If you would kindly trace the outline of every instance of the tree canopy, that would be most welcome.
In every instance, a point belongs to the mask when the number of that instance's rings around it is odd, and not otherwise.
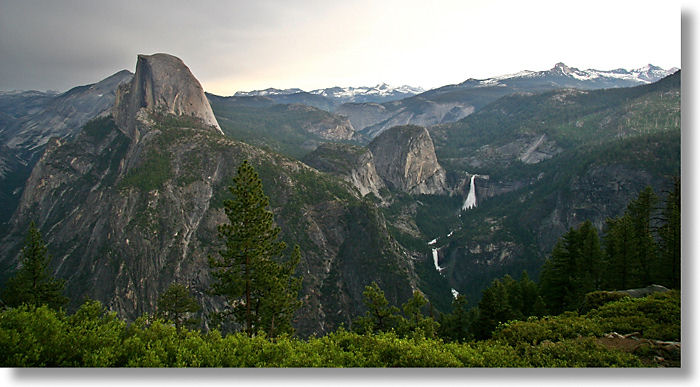
[[[224,209],[229,222],[219,225],[218,232],[225,245],[218,257],[209,256],[209,264],[213,271],[214,282],[212,286],[213,294],[224,296],[228,304],[224,315],[233,316],[236,322],[243,325],[246,333],[251,337],[260,330],[271,336],[292,331],[291,321],[294,313],[300,306],[298,295],[301,285],[301,279],[293,275],[302,254],[296,245],[289,259],[283,261],[282,254],[286,248],[285,242],[277,239],[281,229],[274,223],[272,212],[268,209],[269,199],[264,193],[262,183],[256,171],[248,161],[244,161],[240,166],[229,190],[233,198],[224,202]]]
[[[32,306],[46,305],[51,308],[57,309],[63,306],[68,302],[68,298],[63,295],[65,281],[54,277],[49,268],[51,257],[39,230],[31,221],[24,246],[21,251],[20,266],[14,276],[8,279],[6,286],[2,293],[1,298],[6,305],[12,307],[24,304]]]
[[[177,330],[180,331],[183,327],[188,326],[192,327],[200,321],[192,314],[199,311],[201,307],[190,293],[189,289],[184,285],[177,283],[172,283],[163,294],[159,296],[157,303],[158,311],[157,315],[165,319],[174,323]]]

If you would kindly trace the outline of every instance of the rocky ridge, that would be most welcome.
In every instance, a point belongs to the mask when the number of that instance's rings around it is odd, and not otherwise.
[[[445,172],[438,162],[431,137],[425,128],[417,126],[398,126],[387,130],[373,140],[368,146],[374,157],[374,161],[377,172],[389,188],[412,194],[436,194],[445,193],[447,189]]]
[[[648,84],[671,74],[678,69],[666,70],[650,65],[634,70],[617,69],[608,71],[592,70],[580,70],[558,62],[553,68],[543,71],[527,71],[484,79],[469,79],[461,83],[437,88],[401,100],[382,103],[380,108],[377,104],[347,103],[337,107],[336,112],[347,116],[357,131],[363,133],[371,139],[391,127],[398,125],[415,125],[428,126],[455,122],[478,111],[490,103],[504,96],[519,93],[539,93],[544,91],[567,88],[588,89],[620,88]]]
[[[127,135],[137,140],[143,135],[139,127],[139,121],[144,122],[147,118],[147,113],[154,113],[166,115],[184,116],[201,121],[203,125],[211,127],[222,134],[221,129],[214,115],[201,85],[188,68],[180,59],[170,55],[160,53],[151,55],[139,55],[136,67],[136,72],[131,82],[119,87],[113,111],[115,121],[119,127],[126,131]]]
[[[401,303],[408,299],[418,283],[412,261],[400,245],[389,235],[384,218],[377,208],[362,200],[346,183],[318,172],[302,163],[224,137],[212,126],[194,111],[175,108],[186,91],[152,86],[168,82],[153,76],[162,73],[151,69],[166,67],[156,62],[160,59],[170,62],[171,58],[159,55],[148,57],[148,66],[137,66],[135,80],[115,103],[120,120],[104,117],[87,124],[74,140],[51,140],[28,180],[19,205],[0,244],[0,280],[4,280],[14,271],[29,221],[34,220],[42,232],[54,257],[51,268],[58,277],[66,280],[66,290],[75,305],[86,297],[102,301],[109,309],[128,319],[153,312],[158,295],[174,281],[188,285],[203,307],[203,317],[221,307],[222,300],[207,294],[210,279],[207,256],[220,250],[216,226],[226,221],[222,205],[228,194],[227,188],[238,166],[245,158],[259,171],[283,238],[290,245],[300,243],[303,257],[297,272],[303,276],[303,307],[294,323],[301,335],[326,333],[341,324],[349,325],[352,317],[362,312],[362,290],[373,281],[379,283],[392,303]],[[154,103],[143,106],[134,103],[139,95]],[[196,90],[198,84],[182,86],[184,90]],[[176,111],[181,115],[162,113]]]
[[[9,220],[16,207],[27,179],[36,162],[44,151],[47,143],[54,137],[64,139],[71,138],[77,135],[85,123],[98,116],[109,114],[114,104],[116,90],[119,85],[129,81],[133,75],[130,71],[123,70],[112,75],[97,83],[77,87],[60,94],[31,91],[27,92],[0,93],[0,224]]]
[[[386,188],[385,183],[378,174],[375,167],[374,156],[368,148],[349,144],[331,143],[322,143],[317,149],[306,156],[302,161],[308,165],[321,171],[333,173],[346,181],[356,188],[361,196],[365,196],[370,193],[374,194],[378,198],[382,198],[381,190]]]

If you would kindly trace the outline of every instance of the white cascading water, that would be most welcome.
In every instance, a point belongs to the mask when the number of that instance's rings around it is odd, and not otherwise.
[[[433,260],[435,268],[439,273],[443,268],[439,266],[438,259],[438,250],[437,248],[433,248],[432,251]]]
[[[470,186],[469,190],[468,195],[462,207],[462,210],[466,210],[468,209],[475,208],[476,206],[476,200],[475,187],[474,180],[478,175],[477,176],[476,174],[471,176]]]

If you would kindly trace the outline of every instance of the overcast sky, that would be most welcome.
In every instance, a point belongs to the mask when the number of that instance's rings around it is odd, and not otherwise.
[[[383,82],[395,85],[406,84],[428,88],[461,82],[468,78],[481,78],[527,70],[547,70],[559,61],[581,69],[638,68],[650,63],[666,68],[681,67],[681,9],[679,3],[667,0],[643,1],[592,0],[569,2],[558,0],[499,1],[495,0],[418,1],[404,0],[211,1],[207,0],[127,1],[56,1],[0,0],[0,90],[29,89],[64,91],[74,86],[96,82],[122,69],[134,71],[137,53],[165,52],[181,57],[207,91],[228,96],[239,90],[297,87],[307,90],[335,86],[368,86]]]

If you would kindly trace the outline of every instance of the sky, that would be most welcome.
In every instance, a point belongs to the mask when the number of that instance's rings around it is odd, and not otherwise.
[[[180,57],[209,92],[226,96],[242,90],[297,87],[306,90],[336,86],[369,86],[384,82],[397,86],[405,84],[429,89],[474,78],[480,79],[527,70],[547,70],[559,61],[580,69],[638,68],[650,63],[664,68],[681,67],[681,4],[673,1],[621,0],[592,0],[571,2],[543,0],[514,1],[486,0],[427,1],[399,0],[302,0],[266,0],[246,1],[182,0],[154,1],[0,0],[0,90],[67,90],[72,87],[96,82],[122,69],[134,72],[137,54],[167,53]]]

